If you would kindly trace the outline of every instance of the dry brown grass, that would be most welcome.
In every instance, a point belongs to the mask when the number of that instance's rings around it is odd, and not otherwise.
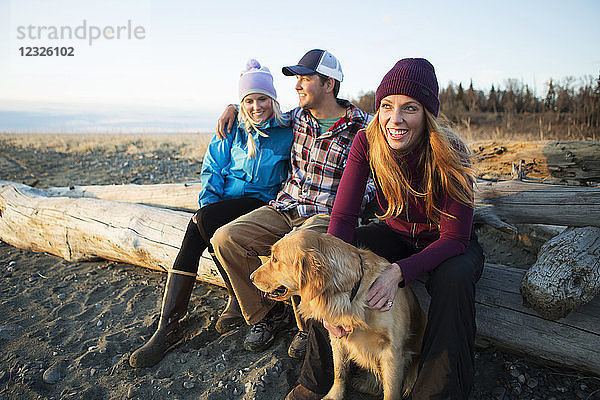
[[[118,153],[137,154],[152,153],[157,151],[170,153],[174,157],[196,159],[202,159],[212,135],[202,134],[30,134],[0,133],[0,145],[24,148],[43,148],[60,152],[71,153]]]
[[[589,135],[581,134],[577,135],[570,133],[553,132],[549,133],[545,132],[533,132],[529,130],[513,129],[507,129],[499,126],[493,127],[472,127],[468,128],[454,123],[453,127],[467,143],[471,143],[481,141],[494,141],[525,142],[553,140],[558,141],[595,141],[599,138],[595,135]]]
[[[468,142],[472,142],[484,140],[534,141],[545,140],[586,141],[597,141],[600,137],[600,133],[597,128],[586,126],[566,117],[558,119],[552,114],[526,114],[508,115],[478,112],[464,118],[459,122],[452,123],[453,128]]]

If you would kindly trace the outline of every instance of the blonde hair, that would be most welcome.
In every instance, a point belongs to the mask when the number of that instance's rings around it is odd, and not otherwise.
[[[263,132],[258,128],[261,124],[250,117],[245,110],[245,109],[242,103],[240,106],[239,118],[247,135],[248,158],[256,158],[257,145],[252,135],[252,132],[256,131],[260,136],[267,137],[269,136]],[[271,118],[274,118],[278,124],[284,124],[282,115],[279,104],[278,102],[269,96],[273,110],[273,114]]]
[[[394,155],[394,150],[388,145],[385,134],[380,127],[379,118],[379,110],[366,129],[366,135],[369,145],[369,156],[371,169],[388,203],[387,209],[383,215],[378,217],[384,220],[399,216],[406,205],[409,195],[425,198],[426,214],[429,221],[438,225],[442,214],[453,218],[455,217],[441,210],[441,203],[445,194],[466,206],[473,207],[473,185],[475,181],[474,172],[470,165],[468,148],[457,134],[445,124],[441,124],[433,114],[424,108],[425,116],[425,124],[417,170],[423,173],[423,188],[413,188],[410,184],[410,178],[404,164],[398,163]]]

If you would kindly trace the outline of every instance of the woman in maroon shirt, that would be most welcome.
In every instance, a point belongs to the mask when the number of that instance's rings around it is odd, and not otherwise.
[[[433,66],[426,59],[402,59],[386,74],[376,92],[377,113],[369,126],[355,137],[333,207],[328,233],[354,244],[368,248],[390,261],[390,265],[373,284],[369,291],[368,306],[383,312],[389,311],[399,286],[404,286],[420,276],[424,277],[431,298],[417,381],[411,394],[411,399],[467,399],[473,380],[473,355],[475,332],[475,284],[480,277],[484,261],[483,253],[472,230],[473,208],[473,175],[466,146],[453,131],[439,122],[437,116],[439,110],[438,85]],[[331,352],[328,333],[319,322],[313,321],[309,335],[309,346],[297,387],[288,395],[288,399],[320,399],[329,389],[333,381]],[[376,179],[379,222],[356,228],[367,178],[371,172]],[[347,334],[343,327],[332,326],[323,321],[330,335],[340,338]]]

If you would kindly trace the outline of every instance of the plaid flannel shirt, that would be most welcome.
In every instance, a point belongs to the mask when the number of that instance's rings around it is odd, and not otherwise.
[[[278,210],[289,210],[295,208],[300,216],[307,217],[318,214],[331,214],[335,197],[347,160],[348,154],[357,131],[364,128],[373,117],[369,114],[364,112],[345,100],[338,100],[339,104],[346,109],[346,115],[335,123],[328,131],[322,132],[317,120],[312,116],[310,112],[299,107],[287,113],[290,118],[294,135],[291,158],[291,173],[276,198],[269,203]],[[370,178],[363,201],[363,206],[375,197],[375,185]]]

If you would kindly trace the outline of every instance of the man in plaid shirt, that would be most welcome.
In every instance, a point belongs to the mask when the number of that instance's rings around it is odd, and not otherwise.
[[[292,125],[295,136],[292,151],[292,164],[291,175],[286,181],[282,189],[270,204],[279,210],[290,210],[296,208],[301,216],[308,217],[318,214],[330,214],[332,209],[339,182],[341,178],[351,144],[357,131],[365,126],[370,119],[370,115],[353,106],[349,101],[338,99],[337,103],[346,110],[344,117],[337,119],[328,131],[322,131],[319,124],[308,109],[299,107],[287,113],[292,119]]]
[[[267,299],[252,284],[249,279],[250,274],[262,264],[258,256],[269,256],[271,245],[295,228],[315,230],[326,233],[336,193],[355,134],[366,126],[371,116],[355,107],[348,101],[337,99],[340,83],[343,77],[339,61],[329,52],[322,50],[312,50],[305,54],[297,65],[283,68],[283,74],[297,77],[296,89],[299,96],[299,107],[288,113],[295,134],[291,158],[292,166],[291,173],[277,197],[268,205],[255,210],[218,229],[211,240],[216,255],[227,274],[237,299],[229,302],[219,319],[244,319],[251,327],[244,341],[244,348],[253,351],[262,351],[273,343],[276,332],[289,322],[290,314],[284,308],[284,304]],[[307,332],[299,331],[294,338],[288,350],[291,357],[304,358]],[[235,108],[229,106],[219,121],[218,130],[222,135],[226,124],[229,129],[230,124],[235,117]],[[365,203],[374,197],[374,184],[365,194]],[[220,321],[222,326],[233,325],[226,321]]]

